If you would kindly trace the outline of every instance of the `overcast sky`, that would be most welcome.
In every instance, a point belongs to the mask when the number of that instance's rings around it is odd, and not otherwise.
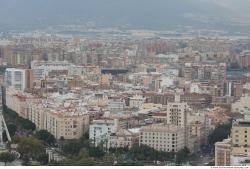
[[[54,24],[67,24],[79,22],[95,21],[109,25],[129,24],[142,27],[155,26],[162,26],[176,24],[200,24],[197,22],[193,23],[187,16],[197,17],[198,19],[211,17],[218,18],[226,18],[250,16],[250,0],[0,0],[0,26],[4,26],[8,24],[13,25],[28,25],[43,24],[47,25]]]

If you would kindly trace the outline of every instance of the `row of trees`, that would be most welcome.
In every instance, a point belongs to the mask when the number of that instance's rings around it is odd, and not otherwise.
[[[22,131],[24,130],[29,131],[35,131],[36,127],[35,124],[28,120],[21,117],[14,111],[10,109],[5,106],[3,106],[3,114],[5,118],[6,122],[8,125],[8,129],[10,133],[11,136],[13,136],[17,130]]]
[[[35,124],[28,120],[21,117],[14,111],[10,109],[5,106],[3,106],[3,114],[4,114],[7,125],[10,135],[12,138],[12,143],[18,144],[17,149],[17,150],[20,154],[20,157],[23,162],[24,165],[29,165],[31,160],[34,161],[38,161],[41,165],[45,165],[48,164],[48,157],[46,153],[45,152],[45,148],[48,146],[54,146],[56,142],[55,138],[52,134],[45,130],[41,130],[34,133],[36,129],[36,128]],[[3,137],[4,141],[7,141],[6,133],[3,133]],[[12,157],[7,155],[6,153],[2,155],[4,160],[4,157]],[[28,136],[23,136],[23,135],[27,135]]]
[[[79,163],[89,165],[89,163],[96,165],[114,165],[112,164],[119,165],[143,165],[145,162],[162,161],[176,162],[176,164],[180,164],[187,161],[189,156],[189,149],[185,148],[176,153],[174,152],[168,152],[158,151],[146,145],[134,145],[131,149],[125,148],[110,148],[108,152],[103,150],[107,150],[101,145],[97,147],[92,147],[88,139],[84,137],[78,140],[72,140],[67,142],[63,144],[62,149],[63,154],[67,157],[68,160],[61,162],[60,165],[78,165]]]

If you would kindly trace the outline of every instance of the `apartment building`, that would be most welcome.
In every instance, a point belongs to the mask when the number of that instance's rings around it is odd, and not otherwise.
[[[113,133],[115,133],[118,131],[119,127],[119,123],[118,119],[108,118],[99,118],[94,120],[93,120],[89,127],[89,138],[94,145],[97,146],[103,142],[104,143],[108,141],[108,137]]]
[[[7,89],[6,94],[6,106],[11,109],[15,111],[18,115],[33,122],[39,130],[44,129],[48,131],[58,139],[62,138],[67,139],[78,139],[86,133],[88,132],[89,128],[89,115],[88,111],[84,107],[84,101],[73,97],[73,99],[71,95],[65,95],[51,96],[46,99],[27,93],[22,92],[12,89]]]
[[[215,145],[215,165],[222,166],[226,166],[240,164],[247,164],[248,162],[250,150],[250,135],[249,137],[250,131],[250,122],[249,115],[245,115],[244,119],[238,119],[233,121],[232,125],[231,134],[231,138],[223,140],[222,142],[217,142]]]
[[[180,101],[180,95],[176,94],[175,98],[175,102],[169,102],[167,105],[167,124],[170,124],[178,126],[185,128],[187,124],[187,121],[188,107],[187,103],[183,102]]]
[[[88,114],[82,113],[72,113],[52,111],[48,110],[45,115],[45,119],[44,121],[45,125],[45,129],[55,136],[56,139],[64,138],[65,139],[78,139],[86,133],[88,132],[89,126],[89,118]]]
[[[64,74],[65,75],[69,75],[71,70],[73,66],[73,64],[69,63],[66,61],[32,61],[31,64],[31,69],[33,70],[33,74],[34,80],[39,86],[41,80],[43,80],[50,75],[50,76],[60,74],[60,75]]]
[[[215,145],[215,166],[230,166],[231,162],[230,164],[231,152],[231,141],[233,140],[229,139],[225,139],[221,142],[217,142]]]
[[[185,146],[185,132],[184,128],[175,125],[157,124],[152,124],[154,125],[146,126],[142,127],[140,131],[139,144],[142,145],[147,145],[159,151],[172,152],[172,151],[176,152],[184,148]]]
[[[231,133],[232,141],[232,155],[242,154],[250,152],[250,119],[247,119],[245,116],[245,119],[238,119],[234,121],[233,121]]]
[[[184,76],[186,80],[196,80],[200,81],[209,80],[217,81],[221,80],[226,79],[226,71],[227,67],[226,63],[208,62],[198,62],[196,63],[185,63],[184,72]]]
[[[30,104],[36,100],[37,98],[36,96],[13,89],[9,88],[7,89],[6,90],[6,106],[14,111],[20,116],[26,119],[28,119],[30,110]]]
[[[27,69],[21,69],[11,68],[7,68],[5,72],[5,86],[8,88],[12,88],[20,91],[24,91],[26,89],[32,88],[33,84],[32,85],[33,80],[32,75],[32,71]]]
[[[108,145],[107,143],[108,148],[130,148],[136,143],[138,143],[139,139],[139,134],[140,133],[136,134],[126,129],[119,129],[116,133],[112,133],[108,138]]]
[[[139,95],[135,95],[135,96],[129,98],[129,107],[134,108],[141,108],[142,107],[144,102],[145,102],[146,99],[143,97]]]

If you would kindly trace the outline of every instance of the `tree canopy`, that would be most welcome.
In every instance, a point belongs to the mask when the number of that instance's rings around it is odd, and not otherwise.
[[[67,142],[63,144],[62,149],[63,153],[67,155],[67,154],[72,155],[78,155],[82,148],[83,149],[89,150],[90,146],[90,143],[88,139],[84,137],[81,137],[83,138],[67,141]]]
[[[6,167],[6,164],[14,161],[16,157],[15,156],[15,155],[8,152],[4,152],[0,154],[0,160],[2,163],[3,161]]]
[[[5,106],[3,106],[3,113],[7,124],[12,124],[16,125],[16,127],[21,129],[34,131],[36,128],[35,124],[27,119],[25,119],[21,117],[14,111]]]
[[[44,130],[41,130],[37,132],[36,133],[34,136],[36,138],[43,141],[44,142],[49,145],[54,145],[56,141],[55,137],[50,133],[48,131]]]
[[[67,143],[63,145],[62,149],[63,153],[71,155],[78,155],[82,147],[83,147],[81,142],[78,140],[72,140]]]
[[[135,145],[129,150],[128,155],[132,160],[140,160],[138,161],[145,160],[154,160],[165,161],[169,161],[174,160],[174,152],[168,152],[158,151],[146,145]]]
[[[216,127],[214,131],[209,135],[208,140],[208,141],[210,145],[214,145],[217,142],[221,141],[229,136],[231,131],[231,125],[232,127],[231,123],[226,123],[228,124],[222,124]]]
[[[38,159],[40,155],[45,153],[45,147],[40,140],[37,139],[33,137],[17,136],[19,137],[14,136],[16,137],[13,137],[13,142],[18,144],[17,150],[20,154],[22,159],[28,158],[32,158],[32,159],[36,160]]]
[[[39,161],[41,165],[45,165],[48,164],[49,160],[49,159],[48,155],[44,153],[45,154],[40,154],[37,159],[37,161]]]
[[[184,162],[186,162],[188,160],[188,156],[190,153],[189,149],[186,147],[182,148],[184,149],[179,150],[176,154],[176,164],[180,165],[181,164]]]
[[[17,130],[17,126],[15,124],[11,123],[7,125],[8,130],[11,137],[14,136]]]

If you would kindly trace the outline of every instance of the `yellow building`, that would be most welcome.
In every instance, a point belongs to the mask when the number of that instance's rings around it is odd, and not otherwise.
[[[45,129],[55,136],[56,139],[64,138],[65,139],[78,139],[82,136],[88,131],[89,127],[89,116],[86,114],[77,114],[71,115],[67,113],[57,112],[47,111],[45,117]]]
[[[244,119],[238,119],[233,122],[232,131],[231,129],[232,145],[232,153],[233,155],[242,154],[250,152],[250,120]]]
[[[217,142],[215,145],[215,165],[218,166],[230,166],[231,164],[231,160],[230,162],[231,156],[235,157],[250,153],[250,121],[249,116],[245,116],[245,118],[243,119],[238,119],[233,121],[232,125],[231,134],[231,138],[223,140],[222,142]]]

